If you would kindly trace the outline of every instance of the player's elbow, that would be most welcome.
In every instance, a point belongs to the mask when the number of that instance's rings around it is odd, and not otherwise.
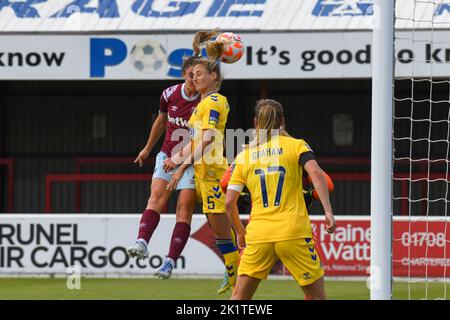
[[[312,168],[308,171],[308,174],[311,180],[313,181],[319,179],[321,179],[320,180],[324,178],[323,172],[321,168],[317,166],[316,166]]]
[[[168,122],[166,117],[162,117],[161,119],[160,117],[158,124],[160,128],[164,130],[166,128],[167,124],[167,122]]]
[[[321,187],[327,188],[327,180],[326,180],[324,172],[322,171],[320,167],[317,166],[317,168],[313,168],[312,170],[308,171],[308,174],[310,178],[312,183],[316,189]]]
[[[234,194],[236,192],[232,190],[229,190],[228,189],[226,198],[225,203],[226,212],[229,214],[233,212],[237,207],[237,199]]]
[[[158,117],[155,121],[153,125],[153,128],[159,132],[160,133],[161,133],[165,130],[167,122],[168,121],[164,121],[164,118],[160,117]]]
[[[229,197],[227,197],[225,203],[225,208],[227,212],[227,213],[232,211],[232,210],[234,206],[234,203],[231,198],[230,200]]]

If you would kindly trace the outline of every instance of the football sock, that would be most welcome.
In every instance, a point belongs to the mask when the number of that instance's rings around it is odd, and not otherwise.
[[[230,229],[231,235],[231,239],[235,247],[237,248],[236,234],[235,233],[233,229],[233,228]]]
[[[143,213],[141,217],[139,228],[138,237],[138,239],[142,239],[146,241],[147,245],[149,241],[160,220],[160,215],[159,213],[155,211],[150,209],[146,209]]]
[[[177,222],[173,230],[170,246],[168,257],[176,261],[181,254],[189,238],[191,228],[189,224],[182,222]]]
[[[218,248],[221,252],[224,257],[225,261],[226,271],[231,285],[235,286],[237,275],[237,271],[239,259],[239,255],[238,251],[233,243],[232,239],[216,239],[216,244]]]

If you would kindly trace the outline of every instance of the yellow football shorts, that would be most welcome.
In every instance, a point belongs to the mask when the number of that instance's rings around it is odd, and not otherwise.
[[[220,180],[218,179],[206,180],[195,177],[196,190],[197,194],[197,202],[202,202],[203,214],[214,213],[226,213],[225,204],[225,195],[222,191],[220,185]]]
[[[273,267],[276,261],[280,259],[284,265],[294,277],[300,286],[305,286],[313,283],[324,275],[324,271],[318,254],[314,247],[314,240],[310,238],[301,238],[271,243],[248,244],[242,254],[238,271],[238,275],[247,275],[262,280],[266,279]]]

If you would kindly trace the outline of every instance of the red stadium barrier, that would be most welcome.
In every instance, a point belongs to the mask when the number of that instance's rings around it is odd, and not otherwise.
[[[407,173],[398,173],[394,174],[394,179],[400,183],[401,192],[399,197],[401,201],[400,214],[405,216],[408,215],[409,206],[408,193],[408,184],[409,180],[421,180],[426,181],[426,179],[432,180],[441,179],[450,180],[450,173],[447,173],[447,177],[445,172],[441,173],[430,173],[425,172],[421,173],[415,173],[411,174]],[[328,173],[331,178],[334,182],[341,181],[370,181],[371,177],[370,173]],[[424,182],[421,189],[421,194],[426,195],[426,185]],[[424,201],[420,204],[424,207],[426,206],[426,202]],[[424,212],[427,210],[423,209],[422,211]]]
[[[81,182],[104,181],[117,181],[150,180],[149,175],[145,174],[59,174],[55,175],[46,175],[46,202],[45,211],[48,213],[52,212],[51,201],[51,183],[56,181],[63,182],[75,182],[77,187],[76,190],[76,207],[75,211],[79,214],[81,206],[81,197],[79,187]],[[408,215],[408,180],[405,179],[443,179],[443,174],[433,173],[428,174],[424,173],[416,173],[414,174],[395,174],[394,178],[399,180],[401,184],[401,196],[402,200],[401,205],[401,215]],[[370,173],[328,173],[334,182],[343,181],[370,181]],[[82,159],[77,162],[78,170],[81,163],[116,163],[114,158],[79,158]],[[120,158],[121,163],[126,163],[132,158]],[[167,212],[167,206],[164,211]]]
[[[371,162],[370,158],[365,158],[345,157],[317,157],[317,161],[319,164],[344,165],[369,165],[372,163]]]
[[[0,158],[0,165],[6,166],[7,168],[7,212],[12,213],[14,212],[14,159],[10,158]],[[1,201],[1,196],[0,199]]]
[[[45,213],[52,213],[52,182],[94,182],[121,181],[150,181],[152,176],[151,174],[51,174],[46,176],[45,206]]]
[[[134,162],[135,158],[127,157],[80,157],[74,159],[75,165],[75,174],[81,174],[81,165],[96,164],[114,164],[118,165],[121,164],[125,164],[136,165]],[[81,210],[81,184],[78,180],[75,183],[75,212],[80,214]],[[155,157],[151,157],[145,161],[154,166],[155,161]],[[168,211],[166,207],[164,211]]]

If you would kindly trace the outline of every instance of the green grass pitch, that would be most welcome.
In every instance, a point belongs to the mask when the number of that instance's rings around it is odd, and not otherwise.
[[[169,300],[206,300],[229,299],[230,293],[220,295],[215,292],[220,283],[221,279],[195,279],[175,278],[167,280],[151,279],[129,279],[81,278],[81,290],[67,290],[65,278],[0,278],[0,300],[34,299],[53,300],[89,300],[93,299],[100,300],[156,300],[160,299]],[[293,280],[272,280],[262,281],[254,298],[256,300],[273,300],[282,299],[286,300],[303,299],[303,295],[300,289]],[[370,294],[365,282],[359,281],[335,281],[327,280],[326,287],[328,298],[335,300],[354,300],[369,299]],[[444,298],[444,283],[428,283],[428,299]],[[394,283],[394,299],[408,299],[408,284],[403,282]],[[411,284],[411,299],[424,299],[426,287],[424,283]],[[447,292],[449,292],[450,286],[447,282]]]

